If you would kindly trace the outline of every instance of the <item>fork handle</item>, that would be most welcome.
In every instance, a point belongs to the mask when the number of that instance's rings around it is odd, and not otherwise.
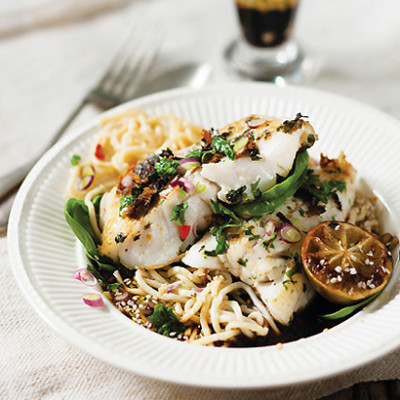
[[[11,171],[5,175],[0,177],[0,203],[2,203],[7,197],[18,189],[22,182],[33,166],[42,155],[50,148],[56,143],[77,116],[89,101],[85,97],[76,108],[72,111],[70,115],[63,124],[56,132],[40,155],[33,159],[27,162],[21,166]]]

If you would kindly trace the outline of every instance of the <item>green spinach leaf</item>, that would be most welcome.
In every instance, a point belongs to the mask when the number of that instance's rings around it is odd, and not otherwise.
[[[266,215],[273,213],[277,208],[283,204],[288,197],[293,196],[298,189],[302,184],[306,176],[309,156],[306,150],[302,150],[297,154],[292,171],[285,180],[275,185],[267,191],[261,193],[260,197],[257,200],[236,205],[233,207],[233,211],[244,218],[247,218]]]
[[[337,311],[333,313],[325,315],[322,315],[323,318],[332,320],[344,318],[352,314],[356,311],[362,308],[373,301],[380,293],[380,292],[358,303],[348,306],[344,307]]]

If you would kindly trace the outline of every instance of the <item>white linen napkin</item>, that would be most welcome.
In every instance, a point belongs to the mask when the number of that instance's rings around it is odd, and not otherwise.
[[[66,1],[50,0],[2,0],[0,11],[0,37],[17,34],[33,28],[37,28],[54,24],[59,24],[73,21],[74,20],[91,17],[99,13],[127,4],[130,0],[70,0]]]

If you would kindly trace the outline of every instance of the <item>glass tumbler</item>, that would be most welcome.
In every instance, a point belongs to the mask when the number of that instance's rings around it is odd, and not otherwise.
[[[290,80],[299,70],[304,57],[292,37],[292,31],[298,5],[298,0],[234,0],[242,35],[227,49],[227,57],[235,69],[247,76],[254,79],[273,81],[278,77]]]

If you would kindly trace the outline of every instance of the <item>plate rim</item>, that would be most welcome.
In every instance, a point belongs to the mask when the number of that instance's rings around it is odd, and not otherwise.
[[[300,92],[316,93],[341,101],[345,101],[372,113],[377,114],[395,124],[400,132],[400,121],[380,110],[344,96],[314,89],[295,86],[289,86],[282,88],[267,83],[241,82],[242,83],[208,85],[201,89],[179,88],[149,95],[123,104],[97,116],[87,123],[75,129],[72,133],[55,144],[38,162],[31,171],[18,192],[11,214],[8,235],[8,249],[11,262],[17,264],[13,269],[14,276],[20,289],[38,314],[59,334],[82,350],[91,355],[115,366],[137,374],[167,382],[171,382],[189,386],[196,386],[206,388],[245,389],[285,387],[291,385],[307,383],[339,375],[345,372],[362,366],[385,355],[400,345],[400,338],[397,346],[389,345],[365,356],[345,368],[323,373],[317,376],[295,379],[285,382],[268,383],[267,385],[261,383],[248,385],[239,383],[234,386],[230,384],[226,385],[222,382],[210,384],[204,384],[194,381],[189,381],[184,377],[173,380],[160,376],[126,368],[126,366],[118,364],[108,357],[99,352],[90,351],[79,338],[69,333],[70,328],[60,316],[54,314],[44,300],[36,291],[25,269],[20,252],[20,239],[18,235],[18,222],[24,207],[24,200],[34,182],[52,160],[59,153],[69,144],[86,134],[97,125],[98,121],[104,116],[114,114],[128,108],[136,108],[150,104],[156,101],[164,101],[169,98],[178,97],[193,93],[209,93],[215,91],[231,90],[237,87],[264,87],[268,90],[277,91],[294,90]],[[71,332],[82,335],[72,329]],[[83,336],[92,343],[92,339]],[[26,290],[27,286],[31,290]]]

